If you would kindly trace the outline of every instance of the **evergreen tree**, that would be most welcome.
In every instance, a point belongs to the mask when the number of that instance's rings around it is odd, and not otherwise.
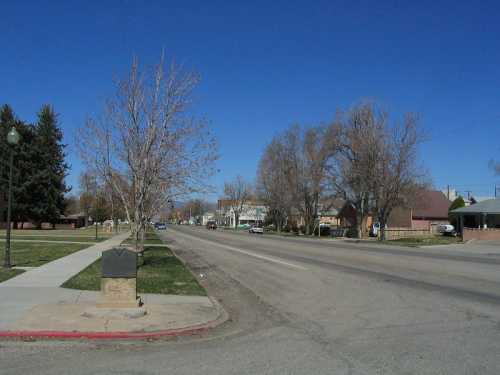
[[[6,104],[0,108],[0,222],[5,221],[7,198],[9,166],[9,156],[10,150],[6,140],[8,131],[15,123],[15,116],[10,106]]]
[[[36,148],[34,146],[35,134],[33,126],[28,125],[17,119],[13,111],[10,106],[4,105],[0,111],[0,150],[1,154],[0,165],[0,190],[3,196],[0,196],[2,211],[1,221],[5,220],[7,194],[8,190],[9,166],[9,160],[10,152],[14,150],[13,169],[13,186],[12,219],[17,228],[17,222],[21,222],[29,220],[33,199],[31,183],[33,179],[34,172],[37,167],[36,162],[38,155]],[[14,125],[21,137],[21,140],[17,146],[8,145],[6,140],[7,134]]]
[[[448,211],[448,215],[450,223],[457,229],[456,227],[457,223],[456,217],[450,214],[451,211],[462,207],[465,207],[465,203],[464,199],[460,196],[456,198],[451,204]]]
[[[32,203],[30,215],[31,220],[38,226],[43,222],[49,222],[53,223],[64,213],[65,205],[64,194],[70,190],[65,183],[65,178],[69,168],[65,161],[65,146],[62,142],[63,136],[61,131],[58,126],[57,115],[51,106],[45,104],[38,114],[38,119],[35,129],[35,148],[39,156],[36,162],[38,166],[34,174],[33,178],[30,182],[33,188],[32,193],[36,198]]]

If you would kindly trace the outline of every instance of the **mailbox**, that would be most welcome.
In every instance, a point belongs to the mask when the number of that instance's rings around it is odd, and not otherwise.
[[[126,248],[113,248],[102,253],[102,278],[137,278],[137,261],[138,263],[137,253]]]

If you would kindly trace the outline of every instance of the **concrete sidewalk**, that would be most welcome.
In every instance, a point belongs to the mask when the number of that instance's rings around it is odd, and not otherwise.
[[[35,268],[9,280],[0,283],[0,292],[3,288],[14,287],[58,287],[70,278],[100,258],[102,252],[118,245],[129,237],[130,233],[126,232],[115,236],[110,239],[93,245],[87,248],[64,257]]]
[[[100,292],[83,291],[61,288],[60,285],[98,259],[103,251],[118,245],[130,235],[123,233],[110,239],[33,269],[0,284],[0,337],[25,337],[23,336],[62,338],[145,338],[197,332],[216,326],[227,319],[227,314],[217,302],[205,296],[182,296],[141,294],[147,314],[139,318],[106,318],[90,317],[85,313],[95,307],[100,298]]]

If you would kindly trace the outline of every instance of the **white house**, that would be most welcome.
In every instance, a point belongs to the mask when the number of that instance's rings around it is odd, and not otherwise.
[[[211,212],[205,212],[202,217],[202,225],[206,225],[208,221],[215,221],[215,213]]]
[[[242,211],[239,216],[239,224],[241,225],[246,224],[251,225],[263,222],[267,213],[267,208],[263,204],[256,202],[248,202],[243,205]],[[236,224],[235,221],[235,215],[230,201],[226,200],[219,200],[218,202],[217,217],[218,225],[233,227],[234,228]]]

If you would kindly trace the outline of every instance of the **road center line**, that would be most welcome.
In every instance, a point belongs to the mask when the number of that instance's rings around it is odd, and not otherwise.
[[[293,268],[301,270],[307,270],[307,268],[291,263],[284,261],[274,257],[270,257],[258,254],[238,248],[232,246],[226,245],[210,240],[203,239],[198,237],[174,230],[172,230],[174,233],[182,235],[180,236],[190,237],[198,241],[212,245],[216,245],[225,249],[236,252],[241,253],[253,257],[271,262],[287,266]]]

